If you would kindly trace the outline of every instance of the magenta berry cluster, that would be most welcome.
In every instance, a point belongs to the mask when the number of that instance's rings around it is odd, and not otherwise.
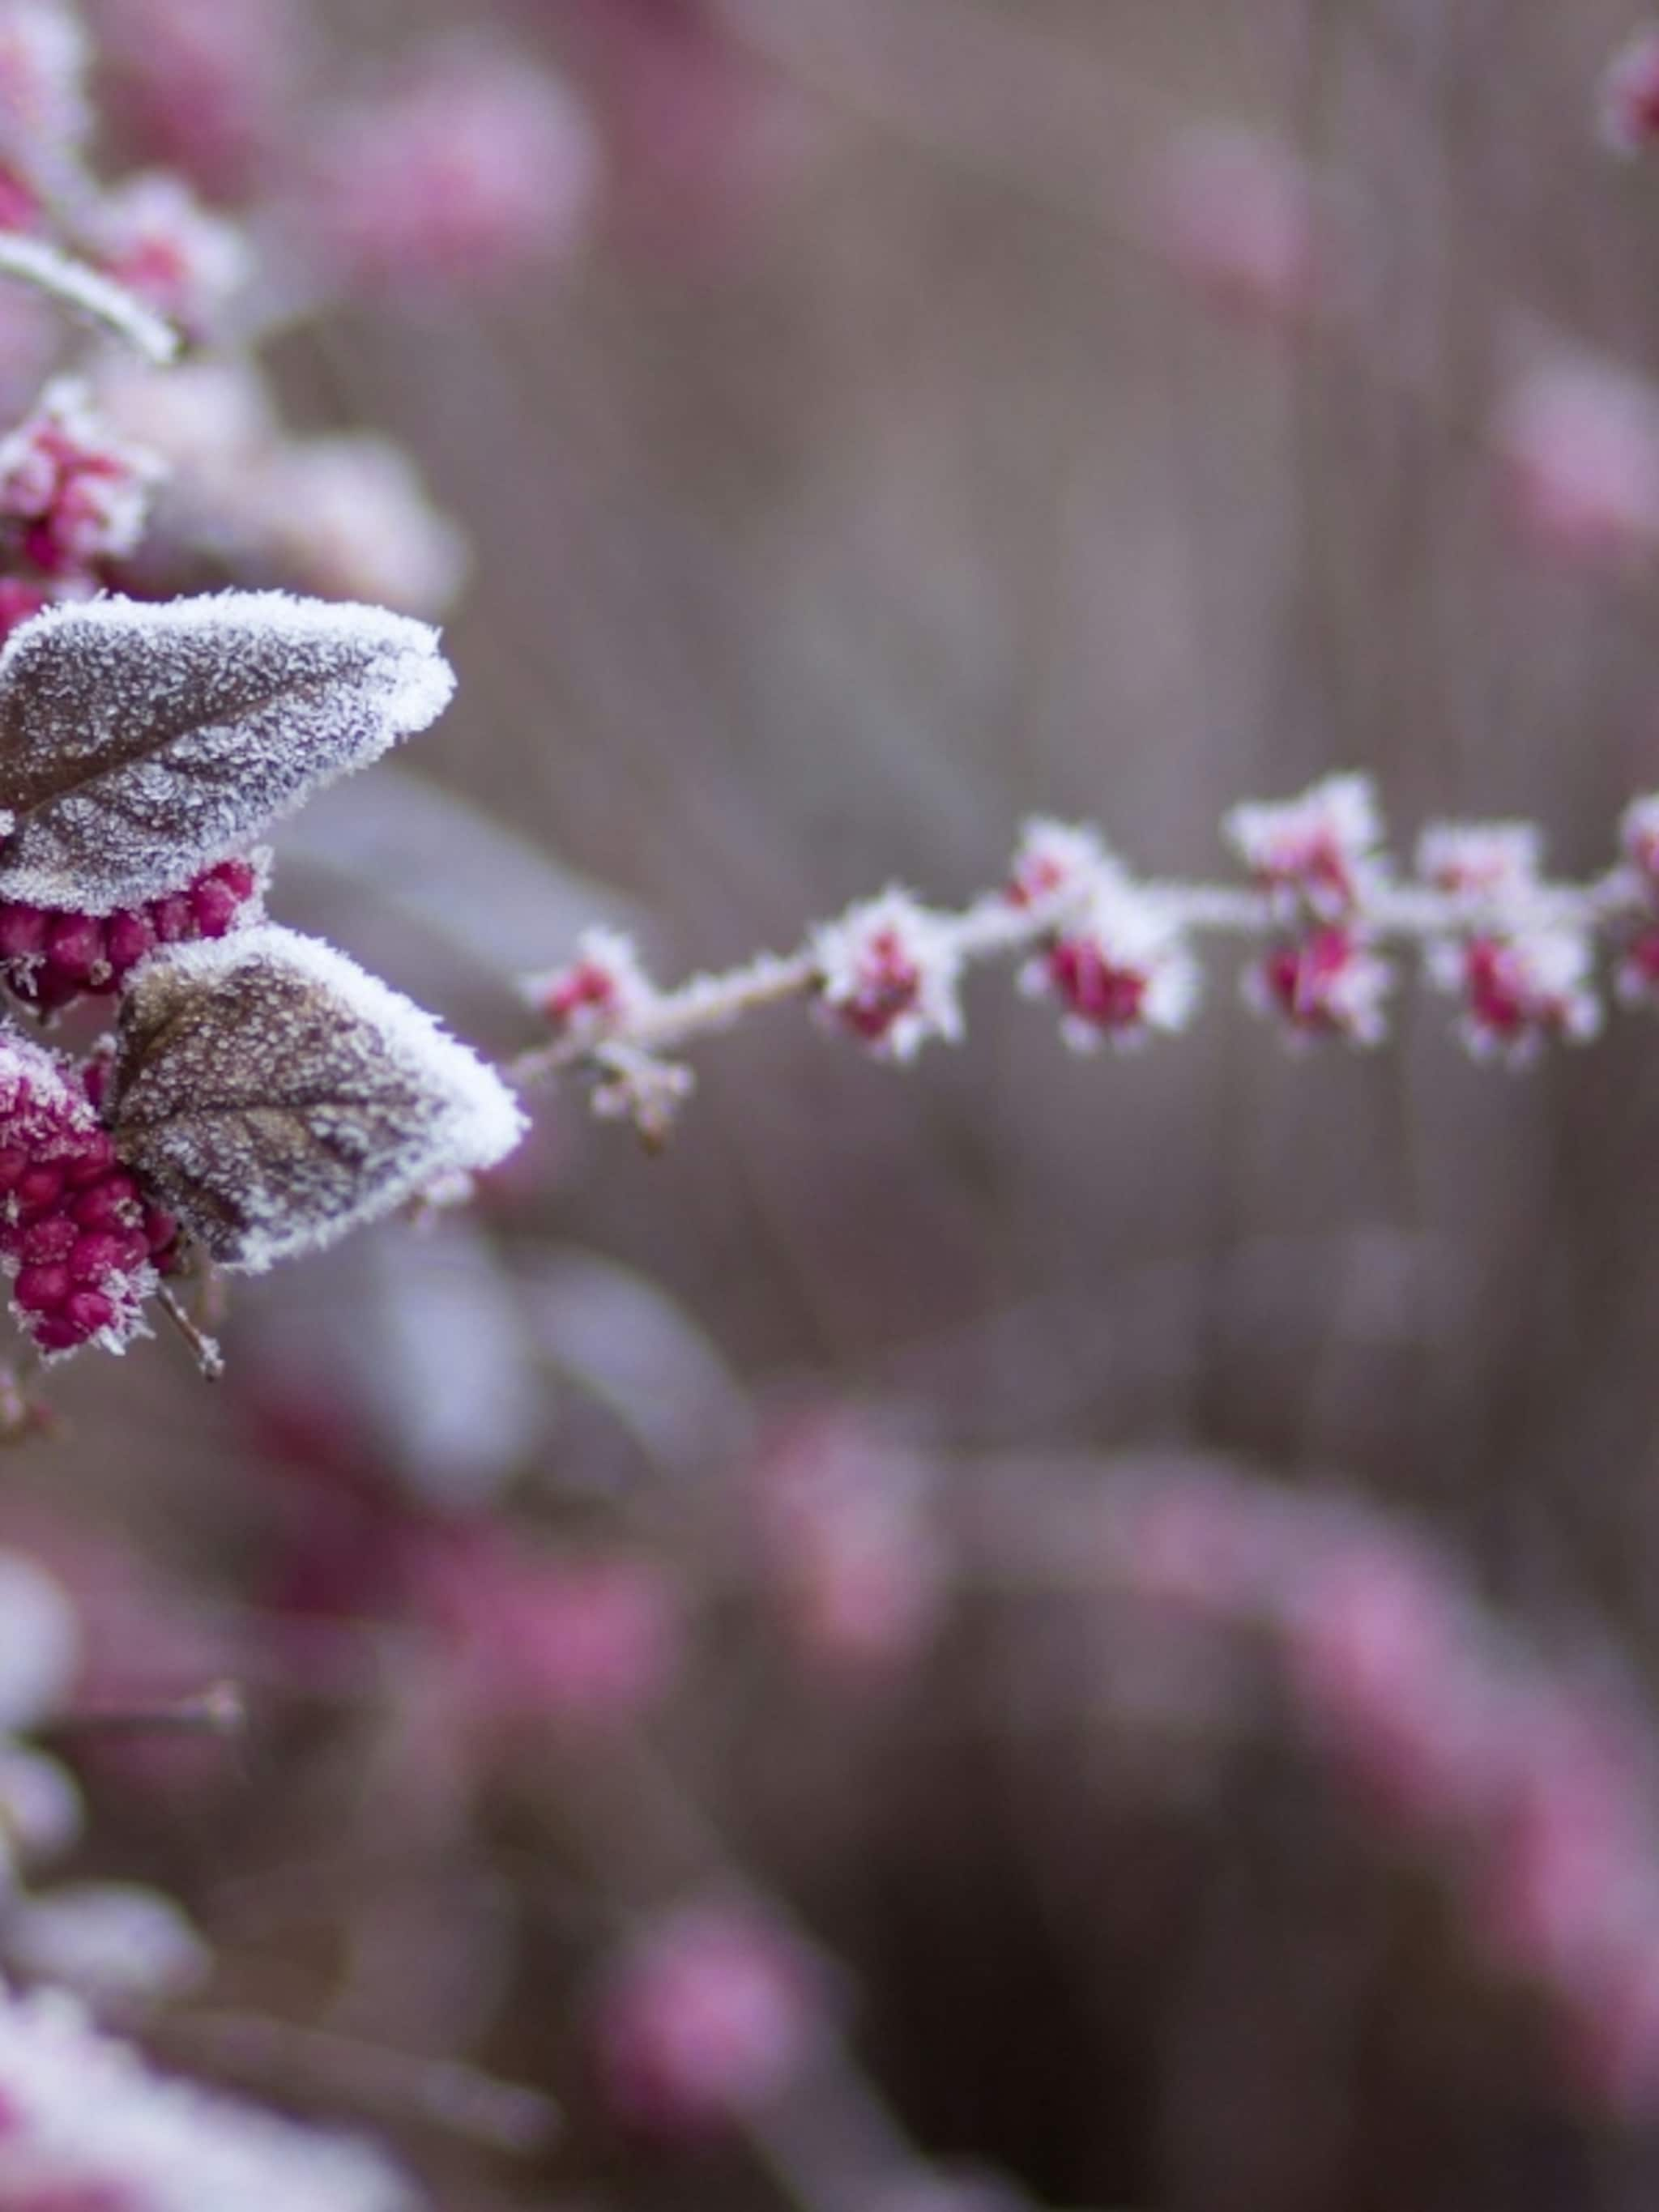
[[[93,1097],[99,1084],[81,1079],[59,1057],[26,1040],[8,1038],[0,1058],[0,1256],[16,1271],[12,1296],[19,1320],[39,1350],[48,1354],[67,1352],[96,1339],[117,1346],[134,1333],[141,1304],[176,1245],[177,1225],[164,1211],[148,1203],[136,1179],[121,1166]]]
[[[233,858],[200,873],[183,890],[105,916],[51,910],[24,902],[0,900],[0,976],[14,996],[40,1013],[56,1013],[85,995],[118,994],[131,971],[158,946],[220,939],[258,912],[261,891],[260,869],[254,860]]]

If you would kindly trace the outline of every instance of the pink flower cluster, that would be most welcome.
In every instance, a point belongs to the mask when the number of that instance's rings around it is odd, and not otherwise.
[[[1267,898],[1283,936],[1243,974],[1246,1003],[1283,1019],[1291,1037],[1339,1036],[1362,1047],[1376,1043],[1385,1032],[1384,1003],[1395,983],[1394,966],[1376,951],[1366,904],[1383,880],[1380,854],[1382,824],[1372,787],[1365,777],[1351,775],[1328,777],[1294,800],[1274,803],[1249,802],[1233,809],[1224,822],[1224,834]]]
[[[1062,1036],[1073,1050],[1093,1051],[1106,1039],[1121,1047],[1141,1044],[1153,1033],[1177,1031],[1188,1022],[1199,995],[1198,969],[1177,921],[1152,892],[1134,884],[1092,830],[1040,817],[1026,824],[1003,896],[1017,909],[1054,913],[1054,926],[1044,932],[1037,951],[1021,970],[1020,987],[1027,996],[1053,998],[1060,1006]]]
[[[101,564],[134,551],[143,530],[151,491],[162,471],[155,459],[113,437],[93,410],[86,388],[76,382],[61,379],[47,387],[33,413],[0,443],[0,517],[16,527],[18,553],[58,589],[89,590],[99,581]]]
[[[1264,1635],[1308,1738],[1394,1843],[1436,1870],[1481,1966],[1543,1997],[1568,2074],[1583,2089],[1620,2109],[1659,2110],[1659,1827],[1653,1802],[1653,1750],[1629,1714],[1522,1650],[1461,1581],[1451,1563],[1380,1516],[1352,1504],[1297,1496],[1222,1475],[1161,1476],[1113,1507],[1109,1556],[1129,1589],[1218,1632]]]
[[[650,1924],[613,1964],[597,1996],[592,2038],[600,2085],[611,2111],[625,2126],[670,2138],[708,2135],[757,2115],[785,2091],[809,2061],[825,2026],[823,1974],[803,1946],[757,1909],[744,1904],[714,1901],[687,1904]]]
[[[122,1168],[87,1089],[64,1060],[18,1036],[0,1042],[0,1258],[14,1275],[13,1300],[21,1324],[43,1354],[63,1354],[93,1340],[119,1351],[139,1328],[140,1309],[176,1238],[176,1224],[163,1210],[147,1203],[134,1178]]]
[[[262,868],[258,860],[229,859],[201,873],[183,889],[133,908],[103,915],[49,910],[25,902],[0,900],[0,979],[17,1000],[42,1013],[58,1012],[84,996],[118,994],[132,970],[158,945],[221,939],[240,925],[255,918],[261,904]]]
[[[1427,954],[1430,981],[1463,1000],[1460,1030],[1472,1054],[1524,1066],[1547,1042],[1583,1042],[1599,1034],[1602,1008],[1592,986],[1595,944],[1581,916],[1553,909],[1543,892],[1540,834],[1528,823],[1497,823],[1486,824],[1432,824],[1424,831],[1418,850],[1419,875],[1433,889],[1468,902],[1478,916],[1458,937],[1433,941]]]

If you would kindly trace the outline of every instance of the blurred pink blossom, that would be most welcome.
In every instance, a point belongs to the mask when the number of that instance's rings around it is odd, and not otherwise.
[[[819,1966],[793,1938],[752,1908],[738,1904],[698,1903],[679,1908],[652,1924],[614,1960],[598,1996],[592,2027],[594,2056],[602,2093],[614,2117],[624,2125],[665,2137],[713,2134],[762,2111],[787,2089],[810,2060],[824,2025],[825,1986]]]

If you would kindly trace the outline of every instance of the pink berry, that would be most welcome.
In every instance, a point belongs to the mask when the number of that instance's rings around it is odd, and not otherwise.
[[[52,1214],[25,1229],[18,1242],[19,1255],[25,1262],[36,1265],[67,1261],[76,1244],[77,1232],[75,1224],[64,1214]]]
[[[156,941],[155,931],[148,916],[143,912],[124,911],[110,916],[106,925],[106,941],[108,961],[118,980],[153,950]]]
[[[64,1310],[64,1318],[82,1333],[83,1336],[89,1337],[112,1325],[117,1316],[117,1309],[112,1300],[100,1292],[89,1289],[81,1289],[71,1292],[66,1299]]]
[[[46,1315],[60,1310],[72,1289],[67,1268],[55,1265],[27,1267],[20,1272],[13,1289],[16,1304],[27,1311]]]
[[[40,956],[46,948],[49,919],[40,908],[28,904],[9,902],[0,905],[0,960],[29,959]]]

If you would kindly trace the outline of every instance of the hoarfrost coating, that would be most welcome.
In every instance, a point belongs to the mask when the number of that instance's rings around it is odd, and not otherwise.
[[[380,609],[263,592],[229,592],[151,605],[115,597],[51,609],[22,624],[0,653],[0,805],[16,823],[0,847],[0,896],[100,915],[175,890],[204,866],[225,858],[324,784],[372,762],[398,739],[428,726],[449,701],[454,680],[430,626]]]
[[[269,924],[158,955],[138,970],[125,1000],[109,1109],[118,1153],[167,1204],[217,1262],[255,1273],[290,1254],[317,1249],[418,1194],[440,1177],[489,1169],[514,1148],[526,1126],[514,1096],[491,1070],[420,1009],[329,946]]]

